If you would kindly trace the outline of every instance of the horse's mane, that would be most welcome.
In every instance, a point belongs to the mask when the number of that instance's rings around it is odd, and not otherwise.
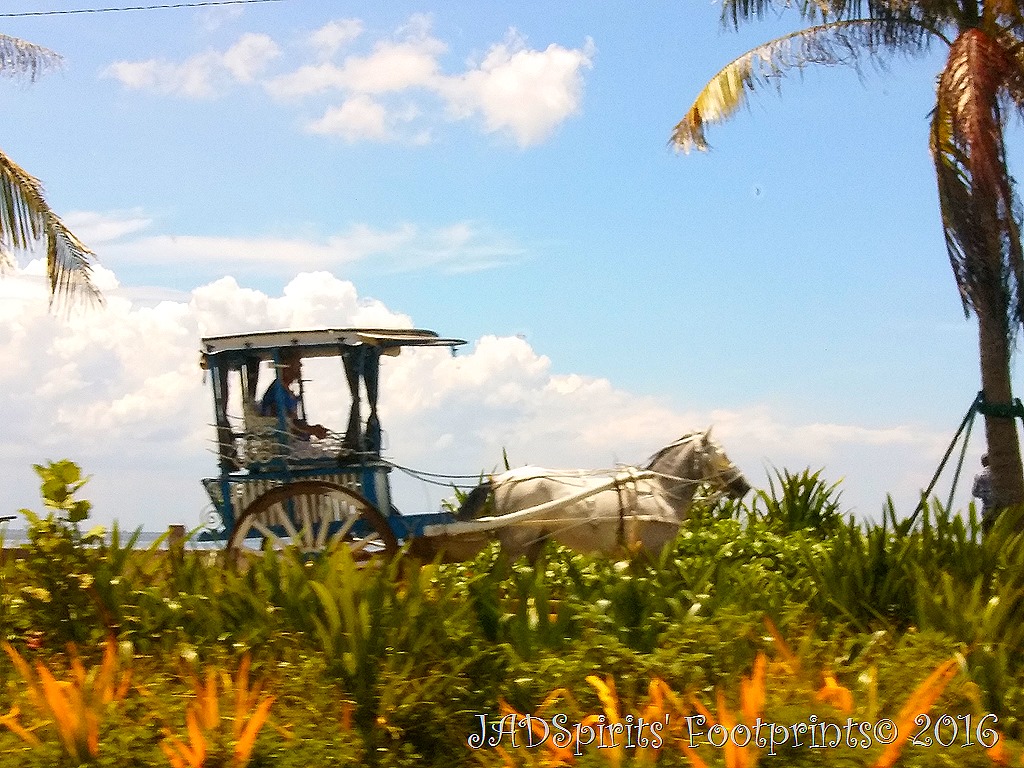
[[[698,436],[705,434],[705,432],[699,430],[685,434],[673,442],[656,452],[647,462],[643,469],[649,470],[653,468],[655,464],[662,460],[666,454]]]

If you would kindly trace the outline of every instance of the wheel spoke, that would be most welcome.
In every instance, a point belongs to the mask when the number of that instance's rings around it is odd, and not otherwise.
[[[327,534],[329,530],[333,517],[332,515],[323,514],[321,517],[319,527],[316,532],[316,536],[313,547],[317,550],[322,550],[325,546]]]
[[[270,539],[282,545],[287,544],[279,537],[260,520],[257,519],[252,521],[252,527],[261,533],[265,539]]]
[[[358,518],[358,513],[350,507],[345,510],[347,513],[342,526],[337,533],[332,536],[332,540],[338,541],[346,537],[348,533]]]
[[[304,551],[310,551],[314,550],[314,538],[313,521],[315,513],[310,509],[310,505],[318,501],[313,497],[303,497],[303,502],[300,509],[301,524],[299,540],[295,542]]]
[[[278,517],[281,524],[284,528],[289,539],[295,541],[298,536],[298,532],[292,523],[288,510],[288,504],[294,504],[298,501],[294,499],[282,502],[278,508],[279,512]]]
[[[249,534],[259,534],[267,544],[278,550],[291,546],[306,554],[322,551],[328,545],[343,544],[362,560],[397,551],[397,544],[386,519],[355,491],[323,481],[308,480],[275,487],[253,502],[239,518],[229,540],[229,549],[242,549]],[[331,531],[337,523],[339,529]]]

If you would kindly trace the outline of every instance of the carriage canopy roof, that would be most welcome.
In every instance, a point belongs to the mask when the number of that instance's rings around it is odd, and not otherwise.
[[[381,445],[381,428],[377,413],[378,385],[381,355],[395,356],[406,346],[455,348],[466,341],[441,337],[431,330],[414,329],[346,328],[310,330],[282,330],[210,337],[201,339],[201,368],[213,371],[212,382],[220,462],[223,474],[233,472],[242,467],[227,411],[229,392],[229,374],[237,372],[242,386],[243,402],[255,403],[259,389],[260,368],[264,361],[273,361],[279,378],[283,353],[297,351],[301,358],[322,357],[340,357],[352,400],[343,445],[348,454],[379,456]],[[361,390],[365,390],[368,413],[364,422],[362,417]],[[279,413],[284,413],[284,403],[279,403]],[[303,382],[299,380],[299,398]],[[301,418],[306,418],[303,406]]]
[[[237,358],[269,360],[285,348],[297,349],[303,357],[322,357],[343,355],[346,350],[362,346],[373,347],[383,354],[397,355],[403,346],[432,347],[454,347],[466,344],[464,340],[439,337],[434,331],[420,329],[390,329],[347,328],[343,329],[286,330],[208,337],[201,340],[202,366],[207,367],[208,358],[228,359]]]

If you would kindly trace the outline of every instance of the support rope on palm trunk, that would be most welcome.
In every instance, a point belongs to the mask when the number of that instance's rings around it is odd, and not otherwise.
[[[956,488],[962,469],[971,433],[975,419],[978,414],[1002,418],[1024,418],[1024,406],[1020,399],[1014,399],[1012,403],[990,403],[986,399],[983,391],[979,391],[967,412],[945,453],[926,490],[922,492],[920,501],[914,512],[907,521],[907,527],[911,526],[922,511],[957,443],[963,434],[964,438],[948,497],[947,508],[951,508]]]

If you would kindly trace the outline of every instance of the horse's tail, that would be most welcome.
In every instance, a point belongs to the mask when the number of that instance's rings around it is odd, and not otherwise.
[[[454,513],[457,520],[462,521],[467,521],[476,519],[482,516],[482,512],[488,504],[490,498],[493,490],[493,481],[488,479],[470,491],[456,512]]]

